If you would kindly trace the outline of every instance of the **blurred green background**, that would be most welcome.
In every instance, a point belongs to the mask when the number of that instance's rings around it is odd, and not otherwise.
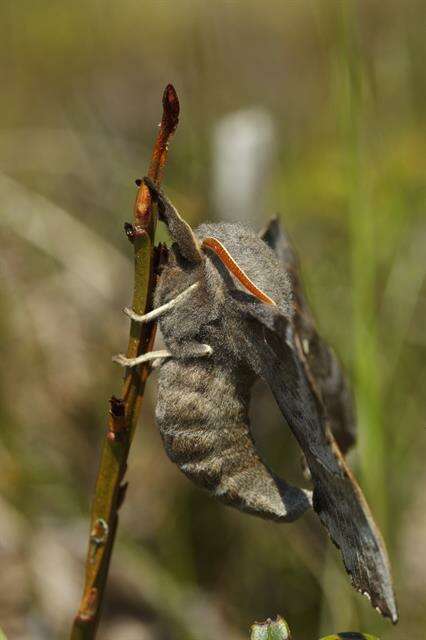
[[[151,378],[128,469],[129,490],[124,504],[100,635],[104,640],[242,639],[253,621],[280,613],[288,620],[296,640],[311,640],[332,632],[354,629],[376,634],[384,640],[423,640],[426,626],[425,315],[426,231],[425,44],[426,4],[422,1],[281,0],[58,1],[3,0],[0,7],[1,52],[0,149],[1,315],[0,496],[0,624],[12,640],[66,638],[81,594],[90,501],[105,424],[108,397],[120,390],[120,373],[110,356],[126,348],[128,324],[120,309],[130,302],[132,280],[131,249],[121,229],[130,218],[135,194],[134,179],[144,174],[161,112],[162,88],[172,81],[181,99],[181,122],[172,144],[164,187],[192,225],[208,219],[248,218],[259,228],[278,210],[300,254],[306,286],[322,332],[336,348],[354,384],[359,416],[359,445],[350,458],[386,539],[393,567],[401,620],[395,629],[371,609],[367,600],[352,590],[337,553],[313,514],[292,525],[270,524],[225,508],[191,485],[166,458],[154,420],[156,374]],[[256,436],[273,467],[291,480],[301,479],[299,453],[267,389],[258,388],[253,405]]]

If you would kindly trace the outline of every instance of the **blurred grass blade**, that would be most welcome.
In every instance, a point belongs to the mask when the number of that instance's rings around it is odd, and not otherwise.
[[[346,92],[343,108],[344,138],[346,157],[346,173],[349,214],[348,218],[352,255],[354,356],[359,433],[361,480],[368,500],[386,538],[388,507],[388,495],[386,486],[385,433],[385,421],[383,417],[382,391],[379,365],[380,345],[380,330],[377,319],[377,250],[376,246],[377,216],[372,207],[372,173],[369,166],[369,149],[367,140],[368,124],[367,76],[361,46],[359,7],[356,2],[342,4],[341,12],[343,79]]]
[[[0,171],[0,208],[1,212],[0,227],[5,227],[58,262],[66,271],[72,273],[99,295],[109,301],[113,301],[117,286],[131,277],[129,262],[112,244],[68,212],[40,194],[6,175]]]

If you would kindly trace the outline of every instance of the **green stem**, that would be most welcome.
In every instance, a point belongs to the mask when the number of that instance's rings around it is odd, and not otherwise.
[[[126,470],[129,451],[140,413],[146,379],[149,374],[149,364],[128,370],[124,381],[122,399],[112,397],[108,428],[104,440],[92,508],[90,535],[86,566],[86,579],[81,603],[71,631],[71,640],[90,640],[96,636],[118,521],[118,511],[124,499],[126,485],[122,482]],[[134,255],[134,276],[133,309],[139,315],[151,309],[154,284],[154,240],[157,217],[152,213],[150,194],[146,186],[141,183],[135,204],[133,233]],[[179,102],[174,88],[168,84],[163,95],[163,117],[154,147],[148,175],[158,183],[166,160],[168,142],[177,127],[179,111]],[[155,323],[142,325],[131,321],[127,355],[129,359],[150,350],[155,336]]]

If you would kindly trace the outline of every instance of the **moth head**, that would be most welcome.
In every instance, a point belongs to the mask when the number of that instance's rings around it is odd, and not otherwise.
[[[207,237],[200,241],[194,233],[191,227],[180,215],[174,206],[149,177],[145,177],[144,182],[150,191],[151,196],[158,206],[159,218],[165,222],[176,244],[173,248],[175,265],[187,271],[198,271],[206,273],[206,252],[211,251],[217,256],[225,268],[254,296],[267,304],[275,305],[275,301],[270,298],[267,294],[260,290],[239,266],[219,240],[213,237]]]

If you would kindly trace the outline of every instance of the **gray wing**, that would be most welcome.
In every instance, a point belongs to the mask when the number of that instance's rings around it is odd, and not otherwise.
[[[342,453],[345,454],[356,442],[356,419],[353,398],[340,363],[333,350],[319,335],[311,312],[304,293],[300,275],[299,261],[290,240],[275,216],[261,234],[262,239],[273,249],[281,266],[290,276],[296,308],[294,323],[307,363],[318,388],[325,407],[331,430]]]
[[[314,487],[313,496],[313,507],[336,546],[340,549],[345,567],[355,588],[362,593],[368,595],[373,606],[395,623],[398,618],[389,562],[383,541],[362,492],[347,465],[326,422],[322,400],[301,346],[300,341],[291,324],[277,308],[263,303],[244,292],[233,292],[232,297],[242,317],[246,318],[247,326],[242,335],[240,348],[250,367],[268,383],[285,418],[305,455]]]

